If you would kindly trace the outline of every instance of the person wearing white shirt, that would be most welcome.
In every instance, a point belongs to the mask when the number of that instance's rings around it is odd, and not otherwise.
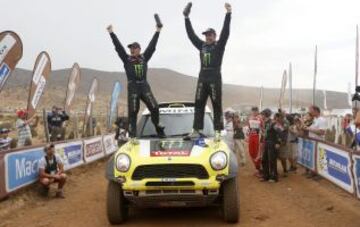
[[[313,117],[313,122],[310,126],[305,128],[305,130],[309,132],[309,137],[314,139],[323,140],[325,139],[325,133],[327,126],[325,118],[322,117],[321,114],[320,108],[317,106],[312,106],[310,107],[309,108],[309,112],[312,117]]]

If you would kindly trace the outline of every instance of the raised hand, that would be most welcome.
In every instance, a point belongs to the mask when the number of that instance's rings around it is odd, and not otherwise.
[[[225,8],[228,13],[230,13],[232,10],[232,8],[230,4],[229,3],[225,3]]]
[[[113,29],[112,25],[110,25],[107,27],[107,31],[110,33],[114,32],[113,31]]]
[[[186,6],[183,12],[183,15],[186,17],[188,17],[191,11],[192,3],[193,2],[189,2]]]

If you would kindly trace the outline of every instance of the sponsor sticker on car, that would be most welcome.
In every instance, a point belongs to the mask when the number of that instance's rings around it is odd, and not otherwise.
[[[191,152],[187,150],[186,151],[180,150],[174,150],[172,151],[151,151],[150,154],[151,157],[160,157],[177,156],[189,156]]]

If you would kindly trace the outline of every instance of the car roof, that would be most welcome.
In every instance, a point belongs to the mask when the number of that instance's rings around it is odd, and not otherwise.
[[[195,105],[194,102],[184,101],[176,101],[172,102],[164,102],[157,104],[159,105],[160,113],[161,114],[167,113],[167,114],[186,113],[194,113],[194,109]],[[148,115],[151,113],[150,112],[146,107],[142,114],[143,115]],[[205,108],[205,112],[207,113],[211,113],[211,111],[209,107],[207,105]]]

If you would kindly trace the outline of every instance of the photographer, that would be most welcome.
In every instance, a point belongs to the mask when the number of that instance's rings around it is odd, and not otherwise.
[[[48,114],[47,118],[49,131],[50,135],[50,141],[61,141],[65,139],[65,129],[63,124],[64,122],[69,120],[69,117],[65,111],[60,108],[56,106],[53,106],[52,111],[52,112]]]

